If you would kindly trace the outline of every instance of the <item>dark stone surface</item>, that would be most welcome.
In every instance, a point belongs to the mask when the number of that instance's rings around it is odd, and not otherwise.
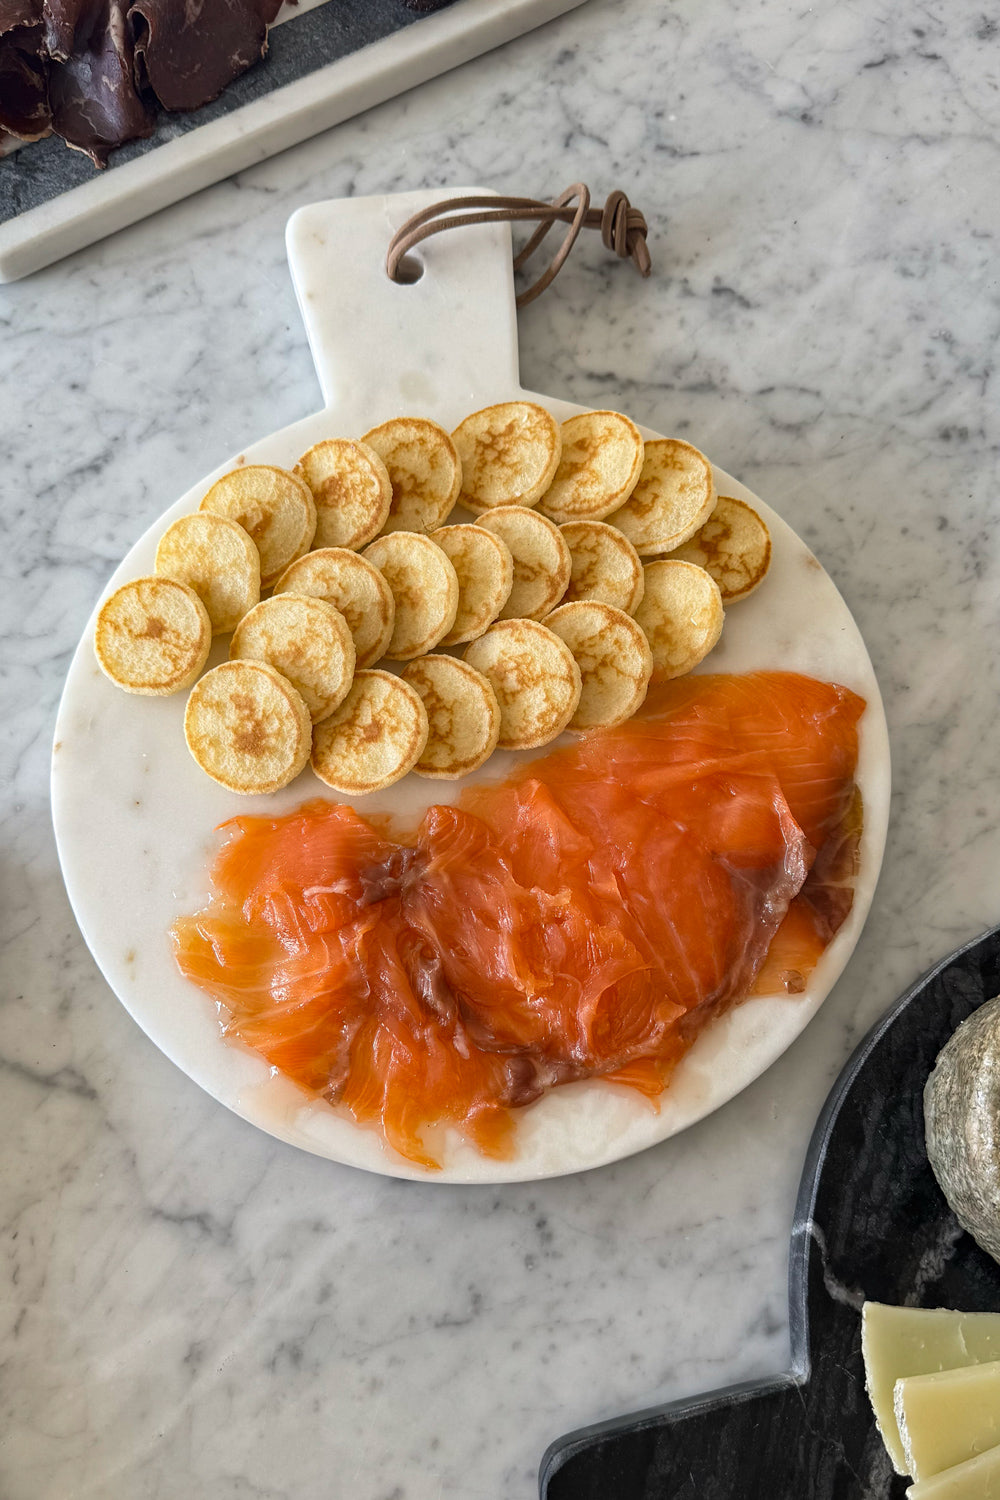
[[[999,929],[949,958],[900,1001],[863,1041],[831,1093],[810,1144],[793,1225],[790,1264],[790,1314],[794,1370],[766,1381],[718,1391],[583,1430],[554,1442],[543,1459],[539,1483],[542,1500],[716,1500],[758,1497],[777,1500],[896,1500],[909,1483],[893,1474],[866,1397],[860,1342],[860,1308],[863,1300],[1000,1311],[1000,1268],[957,1226],[931,1173],[924,1147],[922,1090],[937,1054],[961,1020],[1000,991],[1000,933]]]
[[[160,146],[229,113],[401,29],[420,22],[424,14],[402,0],[333,0],[270,31],[268,57],[230,84],[218,99],[191,113],[159,114],[154,134],[149,139],[132,141],[112,152],[107,172]],[[98,171],[88,157],[70,149],[58,137],[49,137],[0,160],[0,223],[6,222],[86,181]],[[444,8],[435,0],[434,9]]]

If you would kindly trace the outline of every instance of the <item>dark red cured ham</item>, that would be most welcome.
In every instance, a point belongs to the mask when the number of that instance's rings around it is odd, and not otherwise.
[[[0,0],[0,133],[6,132],[21,140],[36,140],[48,134],[51,128],[51,112],[48,101],[48,71],[45,56],[41,0]]]
[[[486,1152],[502,1157],[513,1149],[513,1110],[567,1081],[600,1076],[655,1096],[705,1024],[761,984],[794,995],[848,910],[861,824],[854,775],[862,700],[842,688],[790,674],[761,673],[740,677],[693,677],[655,691],[637,719],[539,759],[505,783],[468,789],[457,807],[432,806],[409,839],[373,825],[349,808],[318,800],[281,819],[237,818],[213,871],[215,897],[207,912],[177,922],[172,935],[180,969],[224,1006],[226,1035],[253,1048],[304,1089],[346,1107],[358,1122],[376,1124],[402,1156],[434,1168],[441,1127],[453,1125]]]
[[[133,41],[127,18],[127,4],[119,0],[106,0],[84,25],[77,25],[74,49],[65,62],[52,62],[49,77],[49,99],[51,104],[53,129],[69,144],[91,156],[96,165],[105,165],[109,150],[125,141],[151,135],[154,120],[135,87]]]
[[[268,30],[280,7],[280,0],[0,0],[0,128],[23,140],[34,140],[52,130],[103,167],[112,148],[152,133],[158,108],[189,111],[210,102],[236,77],[265,56]]]
[[[94,4],[94,0],[43,0],[42,9],[45,28],[45,48],[53,61],[65,61],[75,54],[78,42],[84,46],[100,20],[100,6]]]
[[[164,107],[171,110],[191,110],[211,101],[235,78],[261,59],[266,50],[267,29],[281,3],[264,5],[264,0],[208,0],[179,7],[176,0],[134,0],[129,13],[136,40],[135,50],[141,76]]]
[[[112,148],[152,134],[158,110],[190,111],[213,101],[230,83],[267,54],[267,32],[281,8],[282,0],[0,0],[0,132],[28,142],[55,131],[71,146],[88,154],[99,168],[105,166]],[[453,0],[405,0],[411,10],[439,10]]]
[[[42,6],[39,0],[0,0],[0,36],[19,26],[37,27],[42,25]]]

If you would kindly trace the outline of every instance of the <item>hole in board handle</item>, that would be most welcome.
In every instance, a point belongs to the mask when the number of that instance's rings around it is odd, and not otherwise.
[[[407,255],[400,260],[396,268],[395,280],[400,284],[411,285],[419,281],[424,273],[423,263],[413,255]]]

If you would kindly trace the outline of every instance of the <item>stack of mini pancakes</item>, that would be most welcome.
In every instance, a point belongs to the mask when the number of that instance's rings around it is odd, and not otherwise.
[[[582,731],[621,724],[640,708],[650,683],[682,675],[700,663],[720,638],[725,606],[752,593],[770,566],[770,541],[764,522],[742,501],[716,495],[710,462],[690,444],[674,439],[644,440],[628,417],[613,411],[586,412],[560,424],[538,404],[521,401],[494,405],[467,417],[452,434],[421,416],[392,419],[356,439],[332,438],[314,445],[292,470],[245,464],[217,480],[194,513],[172,523],[158,545],[154,575],[124,584],[99,611],[94,645],[102,670],[131,693],[164,694],[190,688],[184,728],[191,753],[213,780],[238,793],[266,793],[288,784],[309,762],[324,783],[349,797],[383,789],[410,772],[454,780],[480,767],[496,749],[537,749],[569,729]],[[230,660],[204,673],[213,635],[231,634]]]

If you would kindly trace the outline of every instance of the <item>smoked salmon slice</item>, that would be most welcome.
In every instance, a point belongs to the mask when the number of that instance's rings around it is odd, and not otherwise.
[[[862,820],[855,775],[863,700],[844,688],[787,672],[687,677],[656,689],[635,719],[532,761],[504,782],[468,788],[456,806],[431,806],[415,831],[375,825],[348,806],[317,799],[280,818],[235,818],[213,868],[213,898],[206,911],[177,921],[171,935],[180,970],[219,1002],[226,1036],[253,1049],[307,1092],[348,1110],[359,1124],[376,1125],[396,1152],[430,1169],[438,1167],[445,1129],[451,1126],[491,1156],[514,1152],[514,1112],[561,1083],[598,1076],[656,1098],[676,1064],[708,1021],[752,992],[800,993],[816,960],[850,911]]]

